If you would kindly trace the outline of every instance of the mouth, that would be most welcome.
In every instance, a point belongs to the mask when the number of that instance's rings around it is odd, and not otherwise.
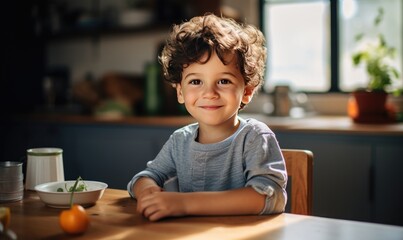
[[[209,105],[207,106],[201,106],[199,107],[205,110],[216,110],[222,107],[222,106]]]

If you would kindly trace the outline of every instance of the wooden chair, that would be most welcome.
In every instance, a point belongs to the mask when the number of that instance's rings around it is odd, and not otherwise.
[[[291,207],[290,212],[296,214],[311,215],[312,211],[312,196],[313,158],[313,153],[308,150],[286,149],[281,149],[285,160],[287,171],[289,178],[288,184],[291,188],[290,193],[288,199]]]

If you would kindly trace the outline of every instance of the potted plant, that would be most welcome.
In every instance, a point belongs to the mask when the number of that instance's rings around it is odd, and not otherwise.
[[[391,64],[396,55],[396,49],[393,47],[388,45],[382,33],[379,33],[375,42],[369,42],[363,45],[361,49],[353,53],[352,60],[354,66],[365,65],[369,80],[367,87],[364,89],[359,89],[353,92],[352,97],[349,102],[348,111],[350,117],[356,122],[374,123],[381,122],[388,122],[393,121],[390,113],[387,109],[386,105],[388,94],[391,89],[394,80],[398,79],[399,73],[397,69]],[[375,27],[379,26],[383,19],[384,13],[383,8],[379,8],[378,14],[374,20]],[[361,43],[364,39],[364,34],[362,33],[356,36],[356,41]]]

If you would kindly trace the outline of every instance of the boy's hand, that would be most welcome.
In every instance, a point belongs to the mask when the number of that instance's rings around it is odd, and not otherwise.
[[[139,212],[151,221],[156,221],[162,218],[172,216],[182,216],[186,215],[186,211],[185,202],[182,196],[181,198],[182,193],[172,192],[161,192],[155,191],[154,193],[142,195],[137,202],[137,211]]]
[[[155,192],[161,192],[164,190],[161,187],[157,186],[148,186],[141,190],[142,191],[138,194],[137,199],[143,198],[141,197],[151,194]]]

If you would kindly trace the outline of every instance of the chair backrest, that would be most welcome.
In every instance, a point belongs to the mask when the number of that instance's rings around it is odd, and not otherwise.
[[[289,178],[288,184],[290,185],[291,189],[291,195],[288,200],[290,203],[291,208],[290,212],[296,214],[311,215],[312,211],[312,197],[313,160],[313,154],[310,150],[287,149],[282,149],[283,156],[285,160],[287,171]]]

